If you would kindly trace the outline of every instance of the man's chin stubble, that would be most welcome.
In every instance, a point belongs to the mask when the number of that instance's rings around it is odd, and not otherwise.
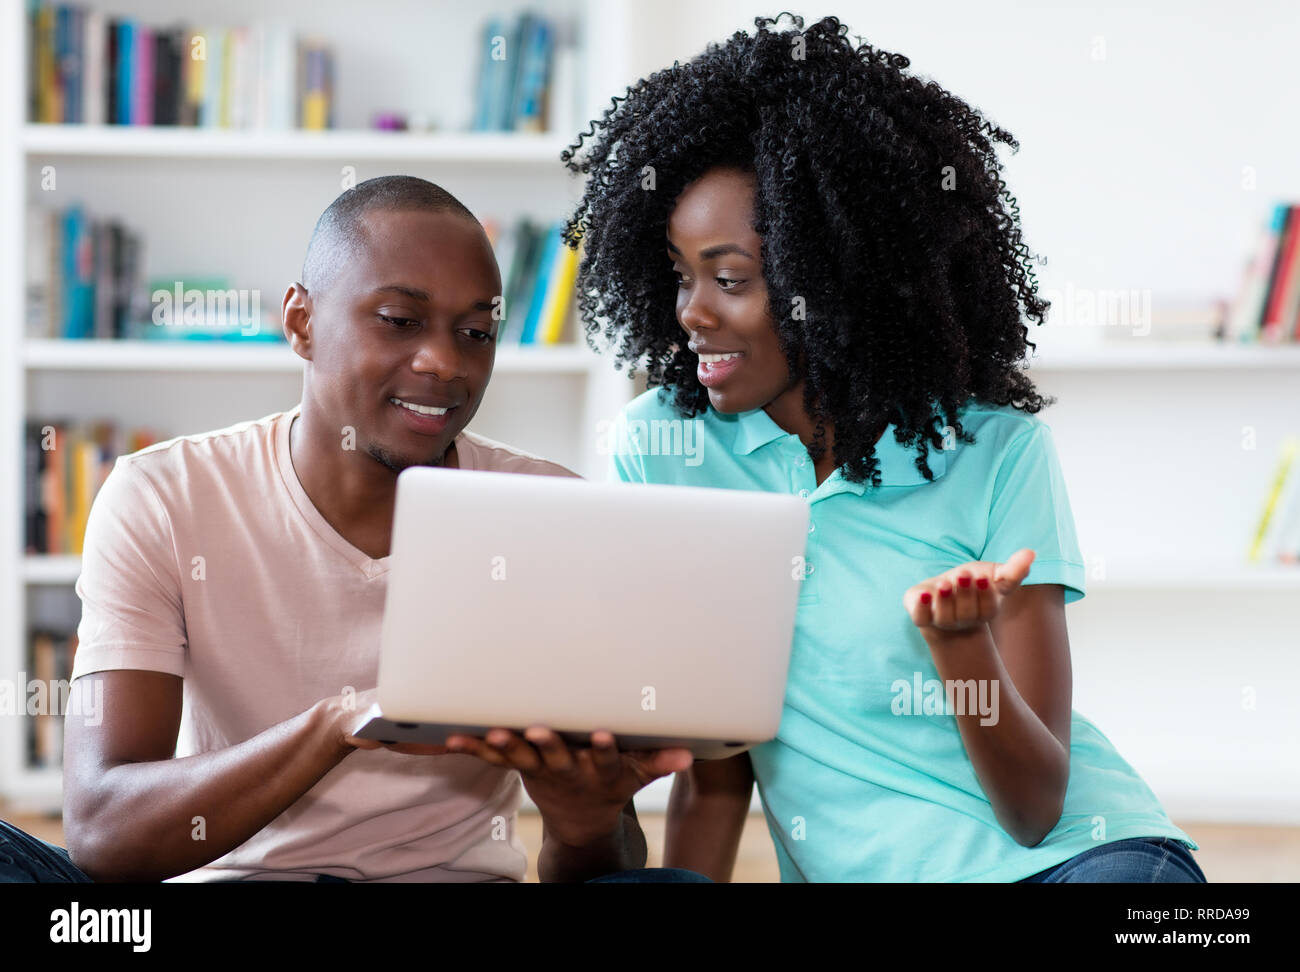
[[[395,473],[399,473],[405,469],[414,466],[424,466],[441,467],[444,463],[446,453],[427,462],[412,461],[392,453],[380,446],[371,444],[366,451],[374,459]]]

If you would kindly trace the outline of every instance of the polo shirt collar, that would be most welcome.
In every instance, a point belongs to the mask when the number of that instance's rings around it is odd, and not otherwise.
[[[895,439],[896,426],[891,423],[876,444],[875,451],[879,465],[882,486],[908,486],[925,484],[929,482],[915,465],[916,455],[914,448],[901,446]],[[733,452],[738,455],[747,455],[777,439],[798,438],[784,431],[761,407],[751,411],[740,413],[734,416],[738,426],[733,442]],[[947,453],[927,443],[927,463],[936,480],[945,474],[947,467]],[[867,489],[867,483],[853,483],[843,479],[842,487],[860,495]],[[843,478],[837,468],[832,477]]]

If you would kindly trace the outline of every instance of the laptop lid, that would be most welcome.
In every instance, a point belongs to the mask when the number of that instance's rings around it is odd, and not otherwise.
[[[538,724],[569,733],[606,729],[619,735],[759,742],[775,736],[782,710],[809,517],[807,502],[791,495],[694,487],[600,483],[563,478],[412,466],[399,474],[379,678],[379,706],[388,721],[517,728]]]

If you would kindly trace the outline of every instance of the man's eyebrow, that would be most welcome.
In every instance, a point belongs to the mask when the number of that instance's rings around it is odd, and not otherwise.
[[[706,248],[700,251],[700,259],[709,260],[727,254],[737,254],[754,260],[753,255],[736,243],[725,243]],[[672,253],[680,255],[681,251],[670,240],[666,240],[667,249]]]
[[[386,284],[375,288],[372,293],[376,294],[389,293],[395,293],[418,301],[431,302],[431,295],[423,289],[400,284]],[[495,306],[491,300],[477,300],[470,307],[470,312],[486,311],[491,312]]]
[[[389,292],[399,294],[417,300],[426,301],[430,301],[430,294],[422,289],[399,284],[386,284],[375,288],[372,292],[377,294]]]

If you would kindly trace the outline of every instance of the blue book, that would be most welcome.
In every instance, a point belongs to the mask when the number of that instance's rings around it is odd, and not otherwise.
[[[507,34],[507,47],[506,60],[502,62],[495,62],[500,69],[501,83],[496,92],[496,100],[494,104],[494,129],[498,131],[510,131],[514,129],[513,111],[516,91],[521,78],[523,62],[525,58],[525,40],[529,25],[533,19],[530,14],[523,14],[516,21]]]
[[[523,54],[520,76],[516,91],[511,126],[516,130],[535,130],[540,128],[542,105],[546,90],[552,41],[550,26],[545,19],[535,18],[530,21]]]
[[[520,344],[535,344],[537,330],[545,299],[548,281],[551,277],[561,242],[559,225],[553,225],[548,228],[542,253],[532,283],[532,290],[528,312],[520,338]]]
[[[486,131],[492,128],[492,110],[495,103],[496,85],[502,74],[502,69],[506,63],[492,60],[493,38],[503,33],[502,23],[499,18],[490,18],[484,28],[477,104],[473,128],[477,131]]]
[[[132,113],[135,57],[133,49],[134,25],[132,21],[122,21],[118,28],[118,76],[117,99],[117,117],[115,121],[119,124],[128,125],[133,123]]]
[[[63,220],[62,274],[63,280],[63,314],[62,331],[64,337],[74,339],[91,337],[93,328],[94,291],[91,260],[91,239],[88,225],[81,207],[75,206],[66,211]]]

